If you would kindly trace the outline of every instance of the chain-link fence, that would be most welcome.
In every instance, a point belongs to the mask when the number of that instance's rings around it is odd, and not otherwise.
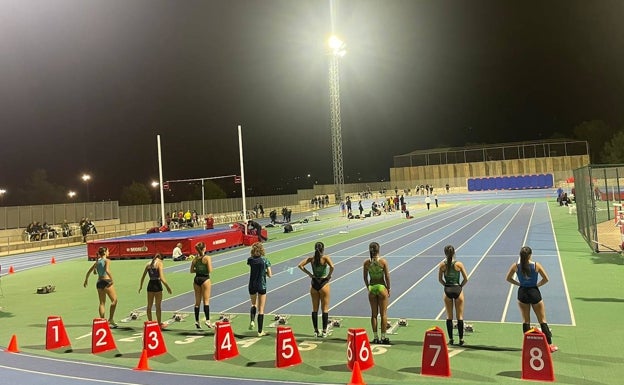
[[[590,247],[596,252],[609,251],[620,251],[624,240],[623,233],[620,228],[619,213],[624,193],[624,165],[588,165],[574,170],[574,191],[579,231],[583,236]]]

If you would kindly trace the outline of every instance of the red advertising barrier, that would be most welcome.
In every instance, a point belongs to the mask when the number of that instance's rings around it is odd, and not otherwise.
[[[144,321],[143,342],[143,348],[147,353],[148,358],[160,355],[166,353],[167,349],[164,341],[159,323],[156,321]]]
[[[46,349],[51,350],[69,346],[71,345],[65,328],[61,316],[50,316],[47,318],[46,331]]]
[[[93,320],[92,333],[92,353],[96,354],[116,349],[116,345],[113,337],[107,320],[102,318],[96,318]]]
[[[422,357],[421,368],[421,374],[423,375],[442,376],[447,377],[451,376],[450,365],[447,345],[444,333],[439,327],[434,327],[427,330],[424,337]]]
[[[545,334],[538,329],[532,328],[524,334],[524,338],[522,352],[522,380],[529,380],[547,381],[551,382],[555,381],[554,371],[551,354]]]
[[[302,361],[294,335],[290,327],[282,326],[278,326],[277,330],[276,347],[276,367],[280,368],[292,366],[302,363]]]
[[[214,343],[215,345],[214,360],[223,360],[235,357],[239,354],[233,331],[229,322],[217,321],[215,325]]]
[[[374,366],[374,362],[370,345],[366,331],[363,329],[349,328],[347,334],[347,365],[350,370],[353,370],[355,362],[358,362],[361,370],[367,370]]]

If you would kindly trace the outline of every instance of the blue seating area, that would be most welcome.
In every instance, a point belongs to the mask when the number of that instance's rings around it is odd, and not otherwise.
[[[468,186],[468,191],[480,191],[503,190],[539,189],[550,188],[554,187],[554,179],[552,174],[540,174],[536,175],[509,176],[476,178],[468,178],[467,182]]]

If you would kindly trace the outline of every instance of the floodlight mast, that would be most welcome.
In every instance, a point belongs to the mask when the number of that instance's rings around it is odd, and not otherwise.
[[[340,100],[340,58],[346,54],[346,47],[345,43],[335,36],[332,35],[329,40],[330,53],[329,66],[330,105],[331,123],[331,135],[333,162],[334,185],[336,201],[344,199],[344,184],[343,161]]]

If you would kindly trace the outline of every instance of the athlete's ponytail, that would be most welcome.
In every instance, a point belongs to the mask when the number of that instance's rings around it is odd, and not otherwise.
[[[315,247],[315,253],[314,255],[312,264],[317,266],[320,265],[321,258],[324,252],[324,244],[321,242],[316,242]]]
[[[529,260],[532,254],[532,250],[529,246],[525,246],[521,248],[520,255],[520,259],[521,269],[523,276],[528,277],[531,275],[530,265],[529,264]]]
[[[99,257],[103,257],[108,249],[106,248],[108,247],[101,246],[103,247],[99,247],[97,254]]]
[[[375,258],[375,257],[379,255],[380,247],[378,243],[376,242],[372,242],[369,244],[369,248],[370,258],[371,260]]]
[[[455,252],[454,246],[450,245],[448,245],[444,247],[444,252],[446,256],[446,265],[449,266],[451,265]]]
[[[195,245],[195,248],[197,252],[199,257],[203,257],[204,256],[205,244],[202,242],[200,242]]]

